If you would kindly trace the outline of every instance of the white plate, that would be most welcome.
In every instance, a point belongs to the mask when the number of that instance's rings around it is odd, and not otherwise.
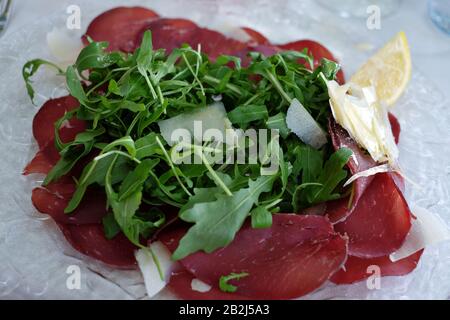
[[[26,61],[37,57],[51,59],[46,43],[46,33],[57,27],[63,27],[67,16],[64,10],[47,19],[41,19],[2,39],[0,43],[0,67],[2,78],[0,82],[0,152],[1,156],[0,177],[0,298],[91,299],[137,299],[146,298],[143,281],[139,272],[115,270],[80,254],[68,245],[55,224],[48,217],[37,212],[30,202],[31,191],[40,181],[39,177],[28,178],[21,175],[22,170],[38,148],[32,138],[31,123],[38,108],[31,104],[27,96],[21,74],[21,68]],[[394,110],[402,126],[400,149],[401,164],[408,177],[420,185],[422,190],[408,187],[407,196],[409,202],[425,207],[438,214],[448,223],[450,222],[450,147],[450,106],[441,93],[422,76],[414,72],[409,88]],[[284,42],[308,37],[325,43],[344,63],[344,71],[352,72],[367,55],[357,51],[356,46],[361,39],[355,36],[349,25],[344,25],[329,17],[325,18],[316,11],[292,1],[280,5],[270,1],[246,2],[242,4],[235,0],[213,2],[209,1],[170,1],[148,1],[150,7],[165,16],[189,18],[202,25],[220,29],[230,26],[245,25],[259,30],[274,42]],[[389,299],[412,298],[447,298],[450,294],[450,243],[444,243],[426,250],[417,269],[407,276],[382,278],[380,290],[368,290],[365,282],[349,286],[328,285],[305,298],[382,298]],[[38,106],[50,97],[56,97],[64,94],[63,82],[50,71],[41,71],[35,78]],[[83,30],[95,15],[122,2],[112,1],[104,3],[85,0],[73,1],[81,7]],[[68,290],[66,283],[69,276],[66,272],[70,265],[77,265],[81,271],[81,289]],[[159,298],[171,298],[170,294],[165,292]],[[147,1],[126,1],[128,5]]]

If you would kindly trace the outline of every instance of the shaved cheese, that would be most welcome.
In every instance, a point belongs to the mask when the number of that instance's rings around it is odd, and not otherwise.
[[[327,143],[327,136],[325,132],[305,108],[297,99],[293,99],[287,111],[286,122],[288,128],[293,132],[305,143],[313,147],[314,148],[318,149]]]
[[[195,291],[203,293],[210,291],[212,287],[206,283],[196,278],[193,278],[191,282],[191,288],[194,292]]]
[[[221,142],[225,142],[227,130],[233,130],[232,124],[228,118],[225,108],[222,102],[216,101],[216,102],[204,108],[201,108],[192,112],[187,112],[171,118],[163,120],[158,122],[161,134],[168,144],[171,146],[179,142],[178,140],[182,132],[176,130],[187,130],[191,138],[198,142],[203,142],[203,134],[210,129],[216,129],[222,138],[215,140]]]
[[[345,187],[361,177],[368,177],[374,175],[378,173],[388,172],[393,171],[390,165],[386,164],[385,164],[377,166],[368,169],[357,173],[352,176],[345,182],[344,187]]]
[[[448,227],[440,218],[440,217],[432,213],[427,209],[416,206],[413,206],[412,211],[416,218],[412,223],[411,229],[405,240],[405,241],[400,249],[390,255],[390,260],[394,262],[400,260],[409,256],[430,245],[439,243],[450,239],[450,232]]]
[[[157,241],[148,246],[150,250],[146,249],[140,249],[136,251],[135,256],[144,279],[146,290],[149,297],[153,297],[161,291],[165,287],[169,280],[174,263],[171,259],[171,253],[161,242]],[[159,269],[155,261],[156,260],[159,265]],[[160,270],[163,276],[163,280],[161,277]],[[152,256],[151,252],[153,252],[155,258]]]
[[[378,162],[387,162],[393,166],[397,164],[398,151],[388,117],[388,112],[386,107],[378,101],[376,94],[375,88],[372,86],[362,88],[351,82],[341,86],[335,81],[329,81],[325,79],[327,85],[330,98],[330,105],[333,116],[338,124],[342,126],[358,144],[366,149],[374,160]]]
[[[80,35],[72,30],[65,28],[53,28],[52,31],[48,32],[46,36],[47,42],[49,49],[53,56],[61,62],[71,63],[75,62],[78,55],[83,46]]]

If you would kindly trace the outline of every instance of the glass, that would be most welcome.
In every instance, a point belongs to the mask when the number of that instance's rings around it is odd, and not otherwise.
[[[351,17],[356,17],[360,18],[367,17],[367,8],[374,5],[379,7],[381,15],[385,16],[389,15],[398,9],[401,2],[401,0],[317,0],[321,5],[337,13],[341,16],[346,18]]]
[[[450,34],[450,0],[428,0],[428,10],[431,20],[442,30],[448,34]]]

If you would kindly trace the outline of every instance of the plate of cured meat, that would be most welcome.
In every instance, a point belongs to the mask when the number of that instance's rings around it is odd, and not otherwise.
[[[449,202],[448,155],[442,147],[449,142],[448,117],[445,98],[422,76],[413,70],[407,37],[401,30],[393,30],[392,39],[370,57],[359,58],[345,30],[332,40],[311,20],[307,34],[296,21],[308,13],[263,5],[254,10],[232,1],[207,6],[203,0],[190,3],[152,1],[148,4],[117,6],[78,1],[77,9],[83,16],[81,28],[71,28],[66,13],[39,21],[1,41],[0,65],[8,80],[1,83],[0,146],[3,158],[1,194],[4,206],[0,213],[0,295],[10,298],[191,299],[214,299],[447,298],[450,292]]]

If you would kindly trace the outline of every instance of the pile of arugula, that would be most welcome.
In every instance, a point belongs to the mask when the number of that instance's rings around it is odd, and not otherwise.
[[[165,223],[165,211],[170,207],[176,207],[182,220],[193,224],[181,241],[172,258],[179,259],[199,250],[211,252],[230,243],[249,215],[253,229],[271,227],[272,215],[281,212],[301,213],[304,208],[342,197],[342,183],[348,173],[344,167],[352,151],[343,149],[333,153],[330,142],[318,151],[302,143],[286,126],[286,112],[293,98],[297,98],[320,125],[325,128],[330,112],[327,89],[321,74],[330,80],[335,78],[339,65],[325,58],[313,72],[313,58],[305,52],[286,51],[267,57],[254,51],[248,54],[248,66],[242,67],[240,58],[223,55],[212,61],[199,49],[183,46],[166,55],[163,49],[153,50],[151,32],[145,32],[141,46],[134,53],[108,52],[106,42],[91,42],[80,53],[75,64],[63,71],[53,63],[39,59],[30,61],[24,65],[23,74],[30,97],[34,97],[31,79],[41,65],[49,65],[65,76],[68,90],[80,103],[80,107],[68,113],[55,124],[55,145],[62,158],[47,175],[44,186],[67,174],[83,158],[96,156],[85,167],[80,177],[76,181],[77,189],[64,212],[71,214],[81,202],[87,189],[95,185],[104,187],[110,212],[103,220],[106,237],[112,238],[121,231],[135,244],[139,246]],[[220,94],[230,120],[235,128],[279,129],[280,143],[270,145],[279,158],[279,171],[273,175],[261,175],[261,164],[243,164],[221,165],[204,160],[201,164],[174,164],[169,156],[170,147],[160,134],[157,122],[210,104]],[[70,143],[62,143],[58,131],[63,122],[73,117],[85,120],[89,126]]]

